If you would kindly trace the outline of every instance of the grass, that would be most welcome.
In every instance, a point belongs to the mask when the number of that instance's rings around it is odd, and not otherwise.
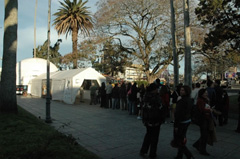
[[[84,148],[80,146],[72,136],[68,136],[64,135],[42,121],[38,119],[34,116],[22,109],[23,108],[18,107],[19,112],[18,115],[8,114],[0,114],[0,158],[3,159],[99,159],[98,156],[88,151]]]

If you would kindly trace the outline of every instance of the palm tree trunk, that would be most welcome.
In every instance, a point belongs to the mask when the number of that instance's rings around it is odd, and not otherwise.
[[[4,30],[4,46],[3,53],[2,74],[1,78],[0,99],[0,111],[3,112],[12,113],[16,113],[18,112],[17,108],[16,91],[16,64],[17,42],[17,38],[18,16],[18,0],[5,0],[5,9]]]
[[[77,27],[74,27],[72,31],[72,47],[73,53],[72,51],[73,57],[73,69],[76,69],[77,67],[77,52],[78,54],[77,45],[78,31]]]
[[[190,22],[189,13],[189,0],[183,0],[184,17],[184,28],[185,44],[185,61],[184,78],[184,84],[190,86],[191,89],[192,83],[192,77],[191,60],[191,44],[190,31],[189,20]]]

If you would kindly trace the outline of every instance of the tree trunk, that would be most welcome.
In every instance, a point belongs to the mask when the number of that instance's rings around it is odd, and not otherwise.
[[[184,29],[185,45],[185,61],[184,78],[184,84],[190,86],[191,89],[192,83],[192,77],[191,60],[191,44],[190,29],[189,22],[190,24],[189,11],[189,0],[183,0],[184,17]]]
[[[174,70],[174,87],[175,89],[179,82],[179,70],[178,65],[179,65],[177,52],[176,49],[176,36],[175,31],[176,33],[175,24],[175,13],[174,4],[173,0],[170,0],[171,12],[171,25],[172,41],[172,46],[173,54]]]
[[[78,31],[77,27],[74,27],[72,31],[72,47],[73,53],[72,51],[73,57],[73,69],[76,69],[77,67],[77,52],[78,54],[77,45]]]
[[[18,16],[18,0],[5,0],[5,9],[4,30],[4,46],[3,53],[2,74],[1,79],[0,100],[0,111],[2,112],[13,113],[17,113],[18,111],[17,107],[16,92],[16,64],[17,42],[17,38]]]

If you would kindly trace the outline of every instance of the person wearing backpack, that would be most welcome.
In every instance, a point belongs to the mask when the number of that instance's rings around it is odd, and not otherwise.
[[[181,87],[180,92],[181,99],[178,101],[177,102],[175,115],[174,130],[174,139],[175,147],[179,148],[178,149],[178,152],[176,157],[174,158],[177,159],[181,159],[183,158],[183,154],[189,159],[193,158],[193,156],[186,146],[187,139],[186,138],[187,129],[191,122],[192,101],[191,96],[191,89],[189,86],[185,85]]]
[[[146,133],[143,142],[140,152],[140,155],[144,157],[148,152],[149,148],[150,149],[149,156],[149,158],[154,158],[158,155],[156,154],[160,128],[160,127],[162,123],[165,119],[164,115],[165,113],[163,112],[164,110],[158,91],[157,86],[154,82],[147,87],[146,93],[144,97],[144,104],[142,114],[142,120],[146,128]]]

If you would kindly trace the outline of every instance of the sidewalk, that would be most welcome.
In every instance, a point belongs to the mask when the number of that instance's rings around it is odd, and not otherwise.
[[[141,121],[136,119],[136,116],[131,116],[125,111],[99,108],[99,105],[88,105],[88,103],[83,103],[72,105],[65,104],[57,101],[51,101],[51,118],[54,121],[50,124],[63,133],[73,135],[82,146],[96,154],[103,159],[143,159],[139,155],[139,151],[146,131]],[[201,159],[205,158],[212,159],[239,159],[240,153],[240,134],[234,132],[237,125],[237,120],[230,119],[228,125],[221,127],[217,127],[217,136],[218,142],[213,145],[215,146],[207,146],[207,151],[212,155],[208,157],[200,155],[191,145],[200,137],[199,128],[194,125],[190,125],[187,135],[188,140],[187,145],[190,150],[196,159]],[[177,153],[177,149],[175,149],[170,146],[170,142],[172,138],[173,125],[168,123],[161,126],[158,148],[158,155],[157,159],[173,159]],[[17,96],[17,103],[23,108],[41,119],[45,119],[46,107],[46,100],[41,98]],[[63,128],[59,128],[65,124],[68,124]]]

